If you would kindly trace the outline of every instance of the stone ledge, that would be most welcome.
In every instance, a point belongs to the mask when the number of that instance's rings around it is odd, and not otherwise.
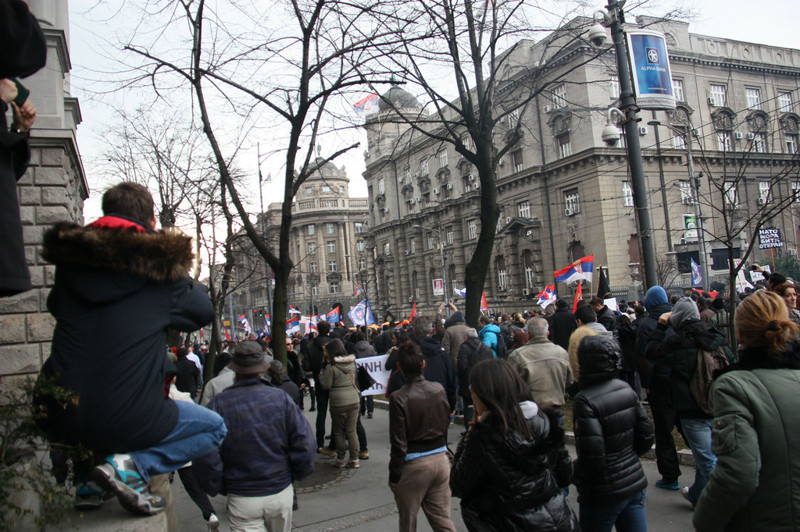
[[[123,509],[115,499],[109,499],[100,510],[89,512],[79,512],[75,510],[68,511],[61,523],[45,528],[45,532],[63,532],[76,530],[84,532],[167,532],[167,520],[163,512],[154,516],[136,516]]]

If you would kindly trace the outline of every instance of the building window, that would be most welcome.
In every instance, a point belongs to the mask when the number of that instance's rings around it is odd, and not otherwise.
[[[462,143],[467,150],[472,150],[473,148],[472,139],[469,133],[462,135],[461,140]]]
[[[384,255],[388,255],[387,256],[391,254],[390,243],[388,242],[384,242],[383,245],[383,251]]]
[[[468,239],[471,240],[477,238],[477,227],[476,220],[469,220],[467,223],[467,229]]]
[[[319,295],[319,285],[317,284],[312,284],[311,289],[311,293],[314,297],[315,296]]]
[[[325,226],[325,230],[326,234],[335,234],[335,224],[331,223],[326,223]]]
[[[454,232],[450,229],[448,227],[446,234],[446,241],[448,245],[452,245],[454,241]]]
[[[739,203],[738,198],[738,194],[736,184],[734,181],[725,181],[723,184],[723,188],[726,204],[729,207],[736,207]]]
[[[517,172],[521,171],[523,168],[523,156],[522,149],[518,149],[511,152],[511,157],[513,165],[514,171]]]
[[[335,294],[339,293],[339,283],[337,282],[333,282],[329,283],[329,293],[331,294]]]
[[[533,288],[534,284],[533,254],[529,251],[525,251],[523,255],[523,263],[525,274],[525,285],[529,290]]]
[[[308,195],[312,195],[313,193],[313,188],[310,186],[306,186],[305,189],[305,194]]]
[[[746,88],[746,95],[747,105],[748,109],[753,110],[761,110],[761,100],[760,89],[754,88]]]
[[[364,257],[362,257],[358,259],[358,265],[359,271],[366,271],[367,269],[367,259]]]
[[[335,260],[330,260],[328,264],[328,270],[331,272],[336,272],[337,270],[337,261]]]
[[[772,202],[771,185],[770,181],[759,181],[759,199],[758,201],[760,205],[768,204]]]
[[[329,254],[334,253],[335,253],[336,249],[336,246],[335,241],[328,241],[326,245],[327,245],[327,250]]]
[[[438,155],[439,163],[439,168],[443,168],[447,166],[448,164],[448,158],[447,151],[445,150],[441,150]]]
[[[434,238],[431,236],[429,236],[427,240],[427,249],[430,250],[434,249],[435,245]]]
[[[408,166],[404,168],[403,174],[400,178],[400,181],[411,182],[411,180],[412,176],[410,166],[409,168]]]
[[[331,187],[327,185],[323,185],[322,188],[322,192],[325,193],[330,193],[331,191]]]
[[[757,153],[767,153],[767,140],[766,133],[758,132],[754,134],[752,143],[753,147],[753,151]]]
[[[732,140],[730,131],[726,130],[720,130],[716,132],[717,144],[717,150],[722,151],[728,152],[732,151]]]
[[[690,181],[686,180],[680,180],[679,184],[681,196],[681,204],[686,205],[693,205],[695,202],[695,195]]]
[[[421,161],[420,166],[420,173],[422,176],[430,174],[429,173],[429,168],[428,159],[426,158]]]
[[[364,224],[360,222],[355,222],[354,225],[354,229],[355,233],[363,233],[364,231]]]
[[[416,242],[414,237],[411,237],[409,241],[409,250],[411,254],[414,254],[416,251]]]
[[[378,194],[384,194],[385,192],[385,183],[384,178],[379,178],[378,181]]]
[[[798,134],[785,134],[786,142],[786,152],[790,154],[797,154],[799,146],[798,139]]]
[[[530,202],[527,200],[517,203],[517,215],[522,218],[530,218]]]
[[[611,74],[609,81],[609,94],[611,99],[616,99],[620,97],[619,79],[617,75]]]
[[[793,108],[793,101],[791,92],[783,91],[779,91],[778,96],[778,101],[779,111],[785,113],[792,112]]]
[[[685,102],[684,88],[683,84],[683,80],[679,79],[672,79],[672,85],[674,97],[677,102]]]
[[[728,257],[729,252],[728,248],[711,249],[711,258],[712,264],[711,268],[714,270],[729,270]],[[741,249],[735,246],[732,250],[733,259],[739,259],[741,256]]]
[[[718,107],[725,107],[727,102],[726,101],[726,86],[719,84],[710,84],[710,97],[712,101],[711,105]]]
[[[674,132],[672,137],[673,143],[673,148],[678,149],[685,150],[687,145],[686,144],[686,129],[681,127],[676,127],[677,131]]]
[[[365,241],[363,240],[358,240],[357,243],[357,251],[360,252],[364,252],[365,250]]]
[[[626,207],[634,207],[634,202],[633,195],[631,186],[629,181],[622,181],[622,189],[623,205]]]
[[[563,158],[571,155],[572,153],[570,138],[569,133],[565,133],[557,137],[559,153],[559,157]]]
[[[519,122],[520,116],[520,108],[512,109],[507,116],[508,128],[512,129],[516,128]]]
[[[315,225],[313,224],[311,224],[307,226],[307,232],[308,236],[313,236],[315,233]]]
[[[316,253],[316,243],[312,242],[309,242],[307,245],[308,250],[308,254],[313,255]]]
[[[555,109],[567,107],[566,85],[562,83],[554,88],[552,97],[553,99],[553,105]]]
[[[498,277],[498,287],[500,291],[504,291],[508,289],[508,278],[505,261],[503,256],[499,256],[496,258],[496,262]]]
[[[794,197],[794,202],[800,202],[800,181],[795,181],[791,182],[791,192],[793,199]]]
[[[578,189],[576,188],[565,191],[563,195],[565,207],[565,213],[570,213],[566,215],[576,214],[580,212],[580,201]]]
[[[310,265],[310,273],[318,273],[318,264],[315,262],[311,262]]]

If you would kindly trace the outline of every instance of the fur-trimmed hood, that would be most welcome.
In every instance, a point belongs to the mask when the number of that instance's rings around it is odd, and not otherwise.
[[[194,256],[192,249],[191,238],[174,229],[162,232],[153,232],[137,223],[130,222],[127,229],[113,228],[95,224],[85,226],[69,223],[59,223],[45,232],[42,255],[44,259],[58,266],[57,273],[73,292],[81,293],[86,299],[97,301],[113,299],[140,288],[148,282],[171,283],[187,278]],[[125,281],[120,277],[120,273],[129,275]]]

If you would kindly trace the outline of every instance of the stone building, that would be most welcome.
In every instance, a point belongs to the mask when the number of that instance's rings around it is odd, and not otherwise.
[[[21,81],[31,90],[31,98],[37,110],[37,119],[31,132],[32,160],[26,173],[18,182],[18,193],[27,261],[30,269],[33,289],[13,297],[0,299],[0,372],[5,383],[14,377],[36,374],[47,356],[54,327],[54,320],[46,309],[46,300],[53,281],[54,267],[47,264],[40,256],[43,231],[55,222],[66,221],[83,222],[83,202],[88,196],[89,191],[74,131],[81,120],[78,100],[70,95],[69,73],[70,69],[68,2],[53,2],[49,0],[29,0],[28,5],[40,23],[48,44],[47,64],[41,71]]]
[[[501,92],[519,90],[528,78],[548,85],[522,112],[511,112],[495,131],[500,137],[519,120],[524,136],[499,164],[497,186],[501,213],[490,271],[484,288],[491,311],[514,311],[532,306],[534,296],[554,281],[552,272],[583,256],[595,254],[595,269],[606,266],[616,295],[628,299],[641,293],[640,251],[624,138],[611,148],[600,139],[609,108],[619,105],[619,86],[613,50],[599,54],[583,40],[561,45],[557,36],[537,42],[521,41],[503,57]],[[689,258],[701,258],[696,231],[691,228],[698,196],[687,177],[687,132],[691,133],[695,172],[701,172],[699,200],[706,229],[706,254],[712,279],[725,277],[729,241],[735,259],[740,256],[753,227],[734,239],[724,239],[725,227],[741,228],[761,205],[789,197],[800,188],[798,165],[798,103],[800,84],[800,51],[689,33],[688,23],[656,21],[643,16],[634,26],[654,27],[666,34],[677,102],[675,111],[641,111],[639,128],[655,247],[662,283],[690,287]],[[384,93],[377,112],[367,117],[368,151],[366,157],[370,210],[370,239],[375,245],[376,308],[407,314],[415,300],[430,312],[444,297],[432,294],[435,282],[446,277],[450,289],[464,287],[464,269],[477,240],[479,184],[472,166],[449,145],[417,132],[397,119],[396,113],[428,115],[413,95],[396,86]],[[764,223],[781,231],[785,252],[796,256],[800,229],[800,210],[794,205]],[[757,242],[751,262],[766,259]],[[572,293],[563,283],[557,287],[561,297]],[[440,264],[440,240],[445,254],[445,272]],[[577,20],[570,23],[585,30],[590,22]]]
[[[340,168],[329,162],[308,178],[297,193],[292,208],[293,217],[289,248],[295,266],[289,281],[288,297],[290,304],[307,315],[327,312],[335,303],[340,303],[345,313],[354,303],[368,296],[368,280],[366,235],[367,223],[367,198],[349,198],[349,180],[344,167]],[[242,248],[236,252],[237,263],[234,273],[233,309],[237,316],[244,314],[261,329],[258,310],[269,313],[267,285],[264,281],[267,269],[263,260],[252,248],[249,241],[242,241]],[[267,235],[277,234],[281,216],[282,203],[271,203],[266,210]],[[355,296],[356,288],[360,283],[359,294]]]

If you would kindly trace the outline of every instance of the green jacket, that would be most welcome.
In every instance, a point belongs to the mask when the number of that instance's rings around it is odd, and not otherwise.
[[[796,369],[750,369],[763,354],[748,357],[742,352],[742,362],[733,366],[715,381],[713,398],[715,415],[712,437],[712,450],[719,460],[698,502],[693,518],[693,524],[698,532],[727,531],[800,531],[800,424],[797,420],[797,414],[800,410],[800,372]]]
[[[353,354],[343,357],[334,357],[334,364],[328,364],[326,368],[320,373],[320,384],[323,388],[328,390],[330,395],[330,406],[335,407],[339,407],[348,406],[360,402],[360,393],[357,389],[355,384],[356,374],[356,366],[355,362],[356,358]]]

